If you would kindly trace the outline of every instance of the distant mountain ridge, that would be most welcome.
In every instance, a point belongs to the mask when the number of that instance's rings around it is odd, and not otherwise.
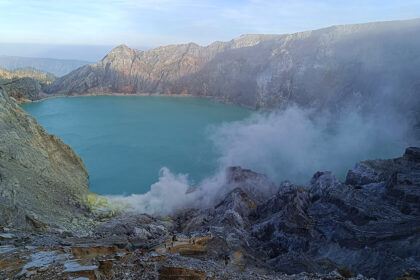
[[[62,59],[42,58],[25,57],[11,56],[0,56],[0,67],[11,71],[29,67],[41,70],[42,71],[51,73],[58,77],[63,76],[76,69],[89,63],[90,62],[79,60],[66,60]]]
[[[21,68],[14,70],[7,70],[0,68],[0,79],[13,79],[27,77],[33,78],[39,81],[40,82],[48,83],[52,83],[56,78],[52,73],[45,72],[31,67],[27,67],[25,68]]]
[[[221,101],[233,103],[254,108],[272,108],[294,103],[304,106],[324,108],[339,110],[350,103],[364,107],[375,106],[379,100],[395,101],[402,107],[419,104],[418,92],[420,88],[420,19],[411,20],[335,26],[318,30],[282,35],[245,35],[227,42],[215,42],[207,46],[200,46],[193,43],[160,47],[146,51],[140,51],[121,45],[112,50],[106,57],[97,63],[84,66],[58,79],[46,89],[48,94],[57,95],[69,95],[126,93],[127,94],[144,93],[178,95],[183,94],[208,97]]]

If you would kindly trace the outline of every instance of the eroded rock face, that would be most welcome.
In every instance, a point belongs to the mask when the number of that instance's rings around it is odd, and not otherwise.
[[[165,242],[165,241],[169,236],[170,231],[172,227],[170,223],[150,216],[145,214],[144,215],[132,214],[129,213],[122,216],[118,216],[102,224],[97,229],[95,233],[105,239],[111,239],[118,236],[118,243],[125,248],[132,249],[132,250],[140,248],[145,249],[149,249],[157,246]]]
[[[145,51],[134,50],[122,45],[114,49],[100,62],[82,67],[59,79],[46,89],[49,94],[70,95],[108,93],[121,93],[186,94],[211,97],[224,102],[230,102],[254,108],[270,108],[295,103],[309,107],[328,108],[333,111],[340,110],[348,106],[373,108],[379,104],[390,104],[404,108],[418,108],[418,99],[416,94],[420,88],[418,72],[419,62],[417,53],[420,46],[419,32],[420,20],[413,20],[339,26],[287,35],[245,35],[227,42],[216,42],[204,47],[194,44],[172,45]]]
[[[24,102],[32,100],[38,100],[45,96],[42,91],[42,88],[52,83],[56,78],[53,74],[44,72],[33,68],[27,67],[14,71],[7,71],[0,68],[0,86],[4,87],[8,95],[20,102]],[[2,57],[0,57],[0,62],[1,64]]]
[[[9,95],[15,99],[20,102],[24,102],[27,100],[40,100],[41,96],[42,87],[38,80],[28,77],[16,79],[4,82],[0,82],[5,88]]]
[[[415,278],[420,276],[420,247],[418,242],[420,237],[420,166],[418,160],[418,148],[408,148],[403,157],[389,160],[375,160],[359,163],[354,169],[349,171],[346,182],[340,182],[331,172],[317,172],[307,186],[298,186],[286,181],[280,185],[276,194],[263,201],[257,201],[247,187],[250,176],[250,171],[236,169],[235,183],[237,187],[211,209],[196,211],[190,210],[178,216],[178,222],[183,233],[191,236],[208,234],[214,237],[208,246],[208,255],[220,260],[228,256],[229,262],[234,261],[239,251],[241,255],[239,263],[243,265],[253,265],[291,274],[303,272],[326,273],[336,269],[350,275],[360,274],[381,279],[391,279],[408,274]]]
[[[79,224],[72,222],[73,218],[80,218],[80,222],[84,221],[83,217],[87,212],[83,200],[83,196],[89,194],[88,187],[88,174],[81,158],[75,154],[73,150],[56,136],[48,134],[30,115],[24,112],[0,87],[0,225],[19,228],[44,230],[51,225],[62,226],[77,229]]]

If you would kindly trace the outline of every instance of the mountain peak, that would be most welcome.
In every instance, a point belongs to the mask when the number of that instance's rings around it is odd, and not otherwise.
[[[106,55],[102,61],[111,59],[112,60],[116,58],[120,59],[121,58],[130,58],[134,55],[136,51],[134,49],[130,48],[126,45],[124,44],[120,44],[122,45],[119,45],[113,49]]]
[[[131,50],[128,46],[124,44],[121,44],[117,46],[113,49],[112,49],[110,53],[115,52]]]
[[[418,33],[420,22],[413,22],[377,23],[370,25],[352,25],[339,28],[330,28],[284,35],[256,34],[246,34],[226,42],[217,42],[205,47],[190,44],[172,45],[141,51],[121,45],[116,48],[93,68],[89,67],[83,68],[63,79],[59,79],[45,90],[51,94],[85,94],[91,92],[136,93],[185,94],[210,97],[254,108],[275,108],[295,102],[303,106],[315,105],[324,108],[330,107],[334,111],[339,111],[340,106],[355,102],[363,107],[373,105],[378,95],[369,93],[375,88],[380,89],[386,87],[395,94],[402,92],[413,97],[413,102],[403,102],[409,106],[419,104],[415,98],[417,81],[411,71],[420,67],[420,62],[412,57],[420,44]],[[369,74],[376,78],[367,83],[366,78]],[[365,97],[373,100],[368,102],[363,102]],[[390,82],[401,76],[398,82]],[[401,51],[394,52],[396,45]],[[387,70],[378,72],[378,68]]]

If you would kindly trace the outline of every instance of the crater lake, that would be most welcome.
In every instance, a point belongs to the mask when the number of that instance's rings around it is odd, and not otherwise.
[[[196,184],[214,172],[217,167],[217,153],[208,135],[213,127],[229,122],[245,119],[253,112],[235,105],[216,103],[208,99],[189,97],[124,96],[91,96],[89,97],[55,98],[38,102],[23,104],[22,108],[32,115],[50,133],[59,136],[65,143],[70,145],[83,160],[90,174],[90,190],[100,194],[139,194],[147,192],[152,184],[158,180],[160,168],[166,167],[175,173],[187,174],[191,184]]]

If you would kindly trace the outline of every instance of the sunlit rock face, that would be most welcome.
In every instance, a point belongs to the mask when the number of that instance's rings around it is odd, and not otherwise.
[[[193,43],[160,47],[146,51],[133,50],[123,45],[117,47],[98,63],[82,67],[59,79],[47,89],[48,94],[75,95],[93,93],[126,93],[189,94],[197,96],[208,96],[226,102],[231,102],[254,108],[270,108],[295,103],[306,106],[326,107],[332,110],[342,110],[344,106],[352,105],[369,108],[392,102],[405,108],[410,107],[420,87],[418,72],[420,61],[418,56],[420,20],[413,20],[338,26],[318,30],[286,35],[245,35],[227,42],[215,42],[207,46],[199,46]]]
[[[77,228],[77,223],[72,224],[73,217],[83,216],[84,208],[83,197],[88,194],[88,174],[80,157],[75,154],[71,148],[54,135],[50,135],[28,114],[19,107],[7,94],[4,90],[0,88],[0,200],[1,204],[0,211],[0,225],[4,226],[20,228],[45,230],[50,226],[67,226]]]

